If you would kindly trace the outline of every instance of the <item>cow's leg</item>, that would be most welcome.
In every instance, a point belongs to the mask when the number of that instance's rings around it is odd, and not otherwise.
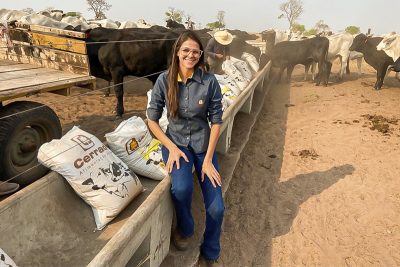
[[[350,74],[350,68],[349,70],[350,60],[350,55],[347,60],[346,70],[346,74]]]
[[[343,56],[340,56],[341,64],[341,68],[339,72],[338,79],[340,82],[343,78],[343,76],[346,70],[348,62],[349,56],[349,54],[347,54]]]
[[[111,81],[108,81],[108,85],[104,91],[103,97],[109,97],[110,93],[111,85]],[[114,88],[114,85],[113,86]]]
[[[294,65],[288,65],[287,68],[287,77],[286,81],[289,85],[290,84],[291,78],[292,73],[294,68]]]
[[[384,65],[379,67],[377,70],[377,80],[374,87],[376,90],[380,90],[383,84],[383,81],[385,77],[387,71],[388,65],[384,64]]]
[[[326,67],[326,63],[324,59],[320,59],[318,62],[318,73],[316,79],[316,86],[319,86],[321,82],[321,79],[324,79],[325,75],[324,70],[325,72]]]
[[[280,83],[281,81],[282,75],[285,69],[285,67],[280,67],[277,79],[277,83]]]
[[[332,62],[328,61],[327,60],[326,64],[324,76],[324,85],[327,86],[327,84],[328,84],[331,71],[332,66]]]
[[[400,82],[400,72],[396,72],[395,76],[397,80],[399,80]]]
[[[117,118],[121,118],[124,112],[123,96],[124,92],[123,85],[123,71],[119,68],[115,68],[111,73],[114,85],[115,95],[117,99],[116,114]]]
[[[315,81],[315,77],[316,67],[316,62],[313,61],[311,67],[312,77],[312,81]]]
[[[357,62],[358,74],[359,78],[360,77],[362,73],[361,69],[362,59],[364,58],[361,57],[359,58],[357,58]]]
[[[307,81],[308,75],[309,70],[311,66],[311,63],[307,64],[304,65],[305,69],[305,72],[304,79],[302,80]]]
[[[400,71],[400,57],[394,62],[393,69],[396,73],[399,73]]]

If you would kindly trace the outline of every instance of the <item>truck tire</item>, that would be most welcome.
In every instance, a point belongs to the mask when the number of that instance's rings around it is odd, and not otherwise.
[[[56,138],[60,138],[62,134],[61,125],[58,117],[54,111],[49,107],[39,103],[26,101],[13,102],[5,106],[0,108],[0,180],[5,180],[12,179],[13,182],[23,185],[27,185],[38,179],[47,173],[48,169],[38,163],[37,156],[38,150],[42,144]]]

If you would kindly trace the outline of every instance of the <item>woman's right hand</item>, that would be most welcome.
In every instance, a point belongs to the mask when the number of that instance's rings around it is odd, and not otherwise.
[[[177,170],[178,169],[180,169],[180,164],[179,162],[181,157],[183,157],[186,162],[190,162],[189,161],[185,153],[182,151],[176,146],[175,146],[169,150],[169,155],[168,160],[166,164],[166,168],[169,174],[170,172],[171,174],[174,164],[176,163]]]

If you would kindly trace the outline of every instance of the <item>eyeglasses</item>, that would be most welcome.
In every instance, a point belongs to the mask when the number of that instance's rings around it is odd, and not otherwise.
[[[203,52],[202,50],[196,49],[191,49],[187,47],[184,47],[180,49],[181,52],[183,56],[188,56],[190,53],[191,52],[193,57],[197,58],[201,57],[201,56]]]

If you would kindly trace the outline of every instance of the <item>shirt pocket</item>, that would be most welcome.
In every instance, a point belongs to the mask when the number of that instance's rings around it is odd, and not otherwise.
[[[200,92],[194,96],[191,104],[192,104],[191,108],[194,113],[197,114],[205,114],[205,112],[207,109],[208,104],[207,91],[202,91],[204,92]]]

